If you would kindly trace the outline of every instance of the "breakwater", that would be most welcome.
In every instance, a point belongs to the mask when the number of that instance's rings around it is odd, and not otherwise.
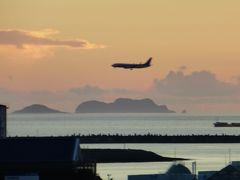
[[[76,137],[80,138],[80,143],[83,144],[96,144],[119,143],[123,144],[124,143],[147,143],[145,144],[152,143],[205,143],[240,143],[240,135],[158,135],[154,134],[136,135],[138,134],[130,135],[108,134],[100,134],[96,135],[96,134],[85,135],[77,134],[79,135],[74,134],[73,135],[63,136],[44,136],[42,137],[49,138],[54,138],[59,137],[57,138],[72,137]],[[31,139],[35,138],[39,138],[39,136],[16,136],[12,137],[6,137],[9,138],[27,138]]]
[[[117,134],[113,135],[106,135],[102,134],[96,135],[93,134],[89,135],[78,135],[80,138],[81,143],[87,144],[100,143],[240,143],[240,135],[173,135],[175,136],[169,135],[157,135],[153,134],[139,135],[121,135]]]

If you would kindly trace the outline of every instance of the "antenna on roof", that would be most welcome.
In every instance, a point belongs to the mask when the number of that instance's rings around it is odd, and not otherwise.
[[[176,157],[176,147],[174,147],[174,157],[175,159],[174,164],[177,164]]]
[[[231,161],[231,149],[229,147],[228,151],[229,155],[229,164]]]
[[[225,166],[227,166],[227,156],[225,152],[224,157],[225,155]]]

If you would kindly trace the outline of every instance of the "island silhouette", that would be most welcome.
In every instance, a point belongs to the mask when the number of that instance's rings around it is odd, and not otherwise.
[[[87,101],[82,103],[76,108],[75,112],[78,113],[175,113],[175,111],[171,110],[168,109],[166,105],[158,105],[152,100],[147,98],[145,99],[137,99],[120,98],[116,99],[113,103],[108,103],[92,100],[94,101]]]
[[[33,113],[37,113],[35,114],[40,113],[66,113],[55,109],[50,108],[44,105],[38,104],[34,104],[29,106],[23,108],[23,109],[12,112],[15,114]]]
[[[103,102],[94,100],[90,101],[86,101],[78,105],[75,111],[75,113],[175,113],[175,111],[171,110],[170,111],[166,105],[158,105],[152,100],[147,98],[145,99],[133,99],[123,98],[119,98],[114,101],[115,102],[107,103]],[[56,109],[50,108],[44,105],[40,104],[32,104],[32,105],[24,107],[25,108],[12,112],[15,114],[24,114],[31,113],[35,114],[52,113],[67,113]]]

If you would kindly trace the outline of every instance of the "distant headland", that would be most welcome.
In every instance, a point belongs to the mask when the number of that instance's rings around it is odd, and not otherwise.
[[[153,100],[149,99],[142,99],[136,100],[125,98],[119,98],[114,101],[115,102],[109,103],[107,103],[99,101],[87,101],[82,103],[76,108],[75,112],[78,113],[175,113],[175,111],[171,110],[168,109],[166,105],[158,105],[153,102]]]
[[[50,108],[44,105],[38,104],[34,104],[29,106],[28,106],[20,110],[14,111],[13,113],[17,114],[32,113],[36,114],[39,113],[39,114],[42,113],[66,113],[55,109]]]

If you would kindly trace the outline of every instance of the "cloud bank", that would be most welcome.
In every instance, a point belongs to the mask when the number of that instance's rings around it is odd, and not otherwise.
[[[185,74],[183,71],[185,69],[175,71],[171,71],[162,79],[155,79],[153,83],[153,87],[147,94],[157,102],[170,105],[171,108],[177,111],[181,111],[185,109],[196,112],[234,112],[239,112],[240,106],[240,83],[236,84],[224,81],[217,79],[215,74],[211,72],[207,71],[195,71],[189,74]]]
[[[210,97],[225,96],[229,96],[237,94],[240,92],[240,86],[235,84],[224,82],[217,79],[215,74],[212,73],[208,71],[195,71],[188,75],[186,75],[181,71],[170,71],[167,76],[163,79],[162,80],[156,79],[154,82],[154,87],[157,92],[162,95],[168,95],[186,97]]]
[[[85,85],[85,86],[74,88],[72,88],[68,91],[70,92],[78,95],[90,97],[95,97],[105,95],[115,94],[118,95],[127,95],[127,96],[136,94],[135,95],[140,93],[139,91],[135,91],[126,89],[114,88],[116,89],[103,89],[97,86]]]

